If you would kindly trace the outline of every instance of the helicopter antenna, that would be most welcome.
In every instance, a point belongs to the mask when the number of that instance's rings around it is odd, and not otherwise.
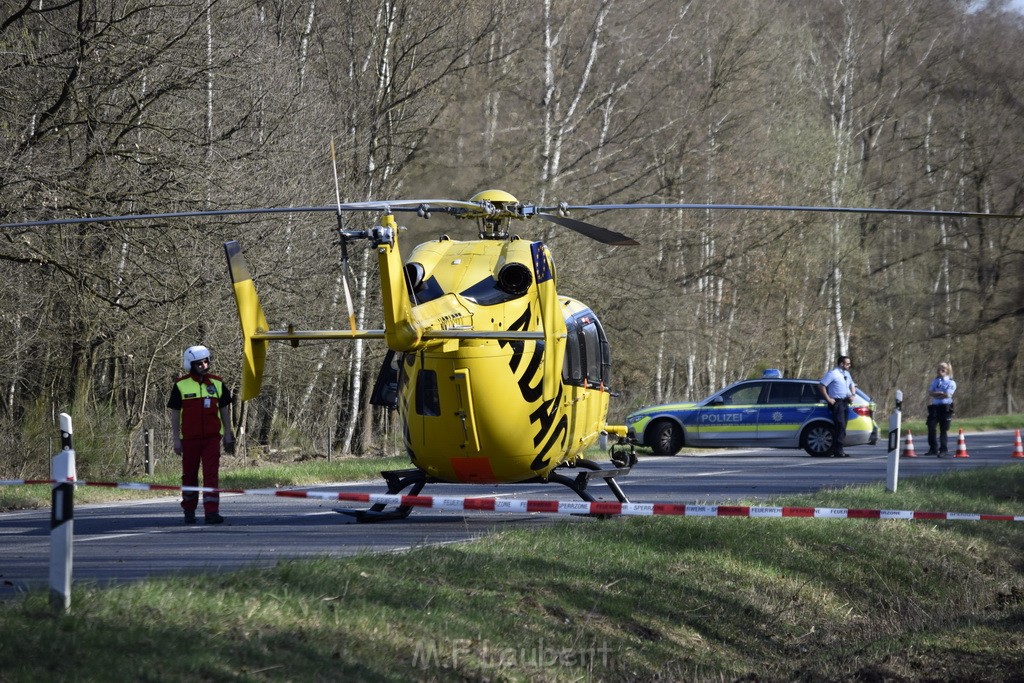
[[[336,195],[337,213],[337,228],[340,240],[342,255],[341,266],[343,287],[349,321],[352,332],[356,333],[356,323],[350,291],[347,279],[348,261],[347,239],[344,230],[340,194],[340,187],[337,168],[334,137],[331,139],[331,153]]]

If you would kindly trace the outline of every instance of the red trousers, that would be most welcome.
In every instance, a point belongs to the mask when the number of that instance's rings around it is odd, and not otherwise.
[[[204,487],[215,488],[219,486],[220,437],[189,439],[182,440],[182,486],[199,487],[198,475],[201,464]],[[203,497],[204,513],[219,513],[219,492],[204,492]],[[199,493],[195,491],[183,491],[181,506],[186,511],[194,511],[198,508]]]

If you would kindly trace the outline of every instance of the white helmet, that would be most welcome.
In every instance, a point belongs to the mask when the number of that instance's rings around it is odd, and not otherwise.
[[[183,366],[185,371],[191,371],[192,362],[211,358],[211,354],[207,347],[199,345],[195,346],[192,346],[185,350],[183,356]]]

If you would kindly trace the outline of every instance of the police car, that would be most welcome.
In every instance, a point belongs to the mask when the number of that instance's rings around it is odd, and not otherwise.
[[[828,405],[821,396],[818,380],[781,378],[781,372],[768,370],[763,378],[737,382],[696,403],[667,404],[643,408],[625,417],[629,435],[639,445],[650,447],[656,455],[674,455],[684,446],[705,448],[732,447],[803,448],[810,456],[830,456],[834,450],[835,430]],[[846,446],[874,444],[878,437],[878,428],[873,419],[874,402],[859,389],[849,407]]]

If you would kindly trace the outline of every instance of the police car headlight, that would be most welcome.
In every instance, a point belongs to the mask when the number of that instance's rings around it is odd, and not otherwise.
[[[634,414],[626,417],[625,420],[626,424],[629,425],[635,424],[646,417],[646,415],[638,414]]]

